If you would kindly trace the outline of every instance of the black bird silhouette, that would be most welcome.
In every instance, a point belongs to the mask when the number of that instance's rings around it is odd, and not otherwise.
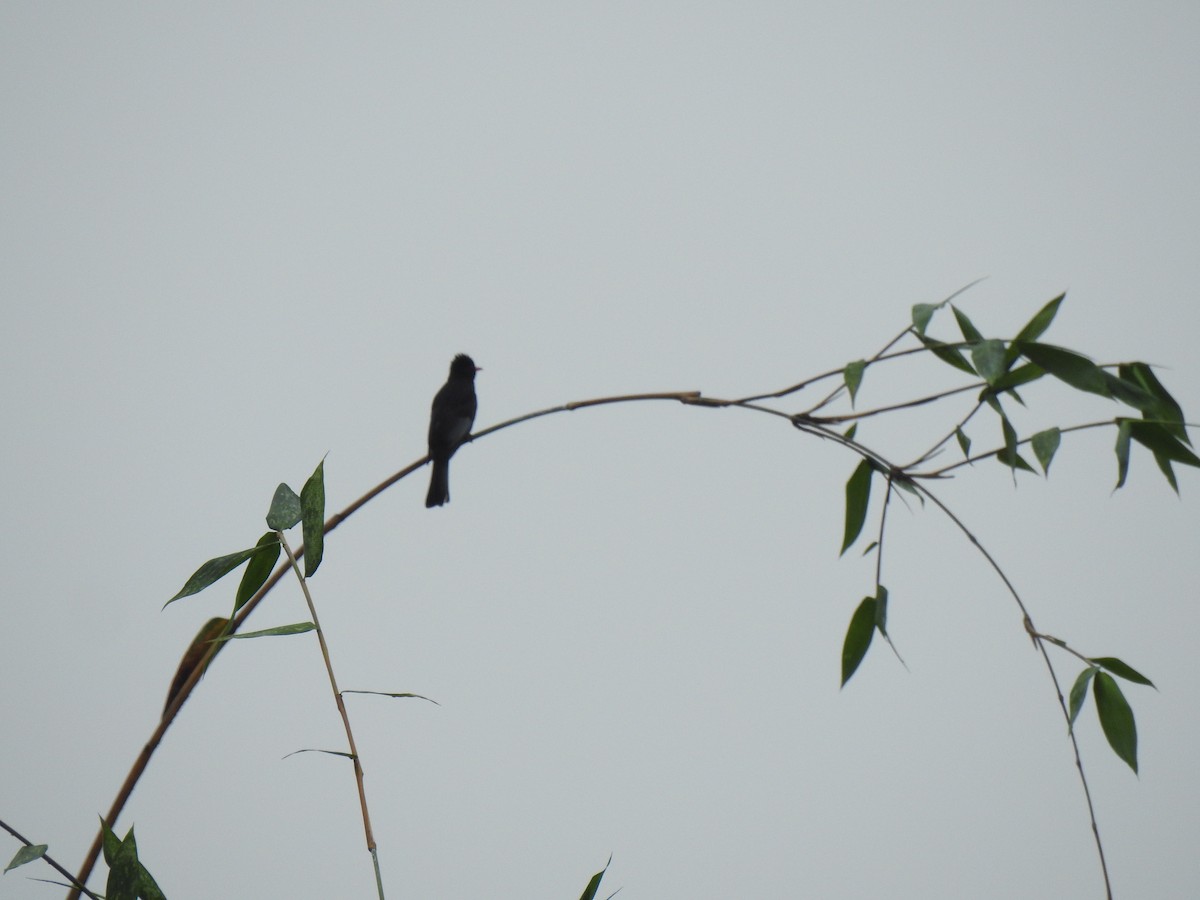
[[[469,435],[477,411],[477,400],[474,388],[475,373],[480,370],[469,356],[459,353],[452,361],[447,381],[436,394],[432,403],[428,440],[429,455],[432,462],[431,480],[425,504],[427,508],[443,505],[449,501],[448,472],[449,460]]]

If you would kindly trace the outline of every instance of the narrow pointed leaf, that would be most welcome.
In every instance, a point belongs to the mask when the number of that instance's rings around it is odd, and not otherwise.
[[[993,383],[989,385],[994,392],[1011,392],[1017,399],[1016,388],[1037,380],[1045,375],[1045,370],[1032,363],[1028,363],[1007,371]],[[1009,366],[1012,362],[1006,356],[1005,365]],[[1012,352],[1011,346],[1008,354]]]
[[[24,846],[19,849],[10,862],[4,869],[5,873],[18,867],[34,861],[44,856],[48,849],[48,845],[44,844],[38,844],[36,845]]]
[[[1156,454],[1161,454],[1165,459],[1191,466],[1200,467],[1200,458],[1172,434],[1169,427],[1155,422],[1140,420],[1129,420],[1131,437],[1145,446]]]
[[[275,492],[266,519],[269,528],[273,531],[285,531],[295,526],[302,518],[301,498],[285,483],[280,483]]]
[[[1140,362],[1121,364],[1118,370],[1120,376],[1123,380],[1137,384],[1154,398],[1155,404],[1151,409],[1144,411],[1145,417],[1165,422],[1172,435],[1190,445],[1190,440],[1186,431],[1184,415],[1180,406],[1157,378],[1149,365]]]
[[[275,532],[267,532],[259,539],[255,553],[250,559],[244,572],[236,594],[234,609],[235,613],[246,604],[262,586],[270,575],[281,552],[279,540]]]
[[[1133,712],[1115,680],[1105,672],[1100,672],[1094,677],[1093,690],[1098,714],[1102,728],[1109,743],[1116,754],[1132,768],[1135,774],[1138,770],[1137,757],[1137,734]]]
[[[854,421],[850,426],[844,433],[844,437],[848,440],[853,440],[855,436],[857,431],[858,423]]]
[[[856,671],[869,648],[875,629],[875,597],[865,597],[853,615],[846,634],[842,654],[842,674],[841,685],[844,686]]]
[[[1117,658],[1106,657],[1091,658],[1091,662],[1126,680],[1151,687],[1155,687],[1151,681],[1140,673]]]
[[[1162,454],[1156,453],[1155,458],[1156,462],[1169,484],[1177,495],[1179,494],[1179,486],[1170,460],[1164,457]]]
[[[1004,447],[1001,453],[1001,458],[1006,464],[1015,469],[1017,465],[1018,451],[1018,437],[1015,429],[1006,415],[1001,414],[1001,422]]]
[[[1101,370],[1108,390],[1108,394],[1115,399],[1143,412],[1145,418],[1158,418],[1152,413],[1158,409],[1159,404],[1155,397],[1135,382],[1127,380],[1106,370]]]
[[[282,759],[286,759],[294,755],[310,752],[314,752],[343,757],[350,759],[354,758],[353,754],[345,751],[336,751],[317,748],[305,748],[299,750],[293,751],[285,755]]]
[[[340,692],[343,694],[361,694],[383,696],[391,698],[406,698],[421,699],[432,703],[436,705],[440,705],[437,701],[423,695],[409,692],[387,692],[360,690],[351,690],[347,689]]]
[[[206,588],[240,565],[260,550],[259,546],[209,560],[202,565],[188,580],[180,591],[164,604],[164,608],[171,603],[182,598],[199,592]]]
[[[1069,723],[1072,728],[1085,701],[1089,682],[1099,670],[1093,666],[1089,666],[1081,672],[1074,683],[1070,692],[1069,708],[1070,712]]]
[[[1110,397],[1111,393],[1104,371],[1091,360],[1081,354],[1053,345],[1024,341],[1019,343],[1020,352],[1032,362],[1066,383],[1080,390]]]
[[[952,305],[950,305],[964,339],[968,342],[974,343],[983,341],[984,337],[975,327],[965,313],[956,307]]]
[[[866,365],[865,360],[856,360],[846,365],[843,372],[845,384],[849,392],[852,406],[853,406],[858,389],[862,381],[863,375]]]
[[[881,634],[887,636],[888,591],[881,583],[877,588],[876,600],[874,616],[874,624]]]
[[[1114,490],[1119,489],[1124,485],[1128,474],[1131,436],[1130,419],[1117,419],[1118,429],[1118,434],[1115,448],[1118,464],[1118,481]]]
[[[973,376],[978,374],[957,348],[934,339],[921,335],[917,335],[924,345],[940,359],[950,365]]]
[[[1051,463],[1059,447],[1061,439],[1061,433],[1059,428],[1053,427],[1034,434],[1031,438],[1031,443],[1034,453],[1047,476]]]
[[[1016,471],[1025,471],[1036,475],[1038,473],[1036,469],[1018,453],[1011,461],[1006,456],[1005,449],[1000,449],[994,455],[995,459],[1007,468],[1010,468],[1014,473],[1014,477]]]
[[[999,340],[991,339],[979,342],[971,347],[971,357],[975,368],[989,385],[994,386],[1006,372],[1005,348],[1003,342]]]
[[[956,427],[955,432],[955,437],[965,458],[969,458],[970,454],[971,440],[960,427]]]
[[[919,335],[924,335],[929,322],[939,305],[923,303],[912,306],[911,315],[913,326]]]
[[[610,854],[609,859],[601,870],[593,875],[581,896],[580,900],[595,900],[601,881],[608,868],[611,863],[612,858]]]
[[[861,532],[866,517],[869,501],[871,479],[873,470],[869,462],[864,459],[857,466],[846,485],[846,510],[843,546],[839,555],[843,554],[854,542]]]
[[[229,623],[229,619],[217,617],[209,620],[196,634],[182,658],[168,691],[163,711],[164,716],[186,681],[197,667],[208,664],[218,645],[216,641],[223,634]]]
[[[137,893],[140,900],[166,900],[165,894],[161,890],[148,870],[139,862],[138,866],[137,883]]]
[[[323,477],[323,459],[303,487],[301,493],[301,503],[303,514],[305,577],[313,577],[323,558],[325,491]]]
[[[117,841],[111,860],[106,857],[109,869],[105,893],[107,900],[137,900],[137,892],[139,869],[136,841],[131,827],[124,840]]]
[[[1049,327],[1056,315],[1059,307],[1066,294],[1061,294],[1043,306],[1035,316],[1021,329],[1016,338],[1017,341],[1036,341]]]
[[[222,636],[217,639],[223,641],[239,639],[246,639],[270,636],[283,636],[300,634],[315,630],[316,626],[311,622],[303,622],[251,632],[242,632]]]

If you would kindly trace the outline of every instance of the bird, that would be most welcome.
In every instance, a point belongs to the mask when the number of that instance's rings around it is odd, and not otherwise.
[[[446,383],[439,389],[432,402],[428,441],[429,456],[432,463],[431,480],[425,503],[427,509],[449,502],[448,472],[449,460],[458,448],[469,436],[477,410],[477,400],[474,387],[475,374],[480,369],[468,355],[460,353],[453,358]]]

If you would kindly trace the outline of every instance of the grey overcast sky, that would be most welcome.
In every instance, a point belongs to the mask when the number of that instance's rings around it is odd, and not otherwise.
[[[0,604],[0,816],[74,869],[156,719],[180,654],[202,622],[229,609],[233,582],[160,610],[202,560],[253,544],[278,481],[299,487],[324,454],[331,513],[423,453],[429,402],[456,351],[480,363],[478,427],[569,400],[629,392],[696,389],[721,398],[774,390],[872,353],[907,324],[910,309],[987,275],[960,303],[989,336],[1010,336],[1050,297],[1069,292],[1049,339],[1108,362],[1145,358],[1193,415],[1200,402],[1196,285],[1200,283],[1200,4],[1178,3],[47,3],[0,4],[0,416]],[[463,448],[451,466],[452,504],[425,511],[426,469],[399,483],[331,535],[313,587],[343,688],[421,692],[442,704],[350,698],[389,898],[572,898],[612,853],[604,888],[628,898],[1099,898],[1103,890],[1080,787],[1053,689],[1012,601],[969,543],[932,506],[892,505],[884,561],[892,633],[909,669],[877,646],[846,690],[837,687],[842,634],[875,569],[855,548],[839,561],[844,483],[857,460],[766,415],[643,403],[546,417]],[[1117,494],[1112,430],[1067,435],[1047,481],[983,462],[934,487],[1004,566],[1040,626],[1092,656],[1119,655],[1161,688],[1127,687],[1140,729],[1140,778],[1111,753],[1090,709],[1078,730],[1118,898],[1200,897],[1197,472],[1181,469],[1178,500],[1143,451]],[[375,896],[348,764],[291,750],[345,746],[312,635],[239,642],[221,656],[168,734],[117,829],[136,824],[141,855],[171,898]],[[1046,382],[1011,407],[1021,433],[1115,416],[1118,406]],[[900,419],[865,421],[859,437],[898,461],[915,454],[967,410],[965,398]],[[868,407],[965,382],[945,367],[912,360],[869,371],[858,402]],[[250,619],[259,629],[307,618],[296,586],[285,583]],[[33,865],[0,877],[0,898],[57,897]],[[970,425],[977,448],[994,447],[1000,428],[983,414]],[[1052,658],[1068,686],[1080,665],[1061,652]],[[810,404],[813,392],[778,403],[785,412]]]

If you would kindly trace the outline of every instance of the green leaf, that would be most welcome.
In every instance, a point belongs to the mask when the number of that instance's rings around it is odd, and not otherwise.
[[[1118,481],[1114,490],[1120,489],[1124,485],[1128,473],[1131,435],[1131,420],[1124,418],[1116,419],[1118,426],[1118,434],[1115,448],[1118,464]]]
[[[913,326],[919,336],[924,334],[934,312],[939,308],[940,304],[919,303],[912,306],[911,315]]]
[[[301,503],[303,514],[303,526],[305,573],[306,578],[313,576],[321,563],[323,554],[325,492],[323,477],[323,459],[307,481],[301,491]]]
[[[1015,341],[1036,341],[1049,327],[1056,315],[1059,307],[1065,296],[1065,292],[1050,301],[1020,330]]]
[[[38,844],[36,845],[24,846],[20,848],[4,870],[5,873],[18,867],[34,861],[44,856],[48,849],[48,845],[44,844]]]
[[[1011,461],[1005,458],[1005,449],[999,449],[994,455],[998,462],[1014,471],[1024,471],[1037,474],[1037,470],[1022,457],[1018,453]]]
[[[971,347],[971,356],[973,364],[978,372],[990,386],[994,386],[1006,372],[1005,347],[1001,340],[989,339],[976,344]]]
[[[302,518],[301,498],[285,483],[280,483],[273,496],[266,520],[269,528],[273,531],[285,531],[295,526]]]
[[[1021,354],[1044,370],[1077,389],[1107,397],[1112,397],[1104,371],[1086,356],[1057,346],[1028,341],[1023,341],[1018,344]]]
[[[955,432],[955,436],[962,452],[965,458],[970,458],[971,439],[962,431],[961,427],[956,427]]]
[[[857,431],[858,423],[854,421],[850,426],[844,433],[844,437],[848,440],[853,440],[855,436]]]
[[[876,602],[874,597],[865,597],[853,615],[846,634],[842,654],[842,673],[841,686],[843,687],[857,670],[869,647],[875,630]]]
[[[1059,447],[1061,439],[1061,433],[1059,428],[1053,427],[1048,429],[1038,432],[1031,437],[1031,444],[1036,457],[1047,475],[1051,462]]]
[[[919,339],[933,354],[946,363],[973,376],[978,374],[957,348],[934,339],[918,334]]]
[[[1150,680],[1117,658],[1108,657],[1090,658],[1091,662],[1126,680],[1151,687],[1155,687]]]
[[[868,460],[863,459],[855,469],[846,485],[846,510],[843,546],[839,555],[843,555],[860,534],[867,514],[873,468]]]
[[[865,361],[860,359],[852,362],[846,365],[843,371],[845,384],[849,392],[852,406],[853,406],[859,386],[860,386],[866,365]]]
[[[1001,413],[1000,417],[1001,421],[1004,447],[1001,453],[1001,460],[1007,465],[1015,469],[1017,465],[1018,453],[1018,438],[1017,433],[1007,416]]]
[[[148,870],[139,862],[138,868],[137,885],[137,892],[140,900],[166,900],[165,894],[161,890]]]
[[[1137,758],[1137,736],[1133,712],[1115,680],[1108,673],[1100,672],[1094,678],[1093,689],[1097,710],[1101,725],[1107,739],[1114,752],[1136,772],[1138,771]]]
[[[1145,446],[1157,455],[1161,454],[1165,459],[1200,468],[1200,458],[1172,434],[1168,426],[1144,420],[1129,420],[1131,437]]]
[[[251,557],[240,582],[235,599],[234,612],[236,613],[262,586],[270,575],[281,552],[280,544],[277,535],[273,532],[267,532],[259,540],[256,546],[257,552]]]
[[[611,854],[609,859],[601,870],[593,875],[581,896],[580,900],[594,900],[600,885],[603,876],[611,863],[612,859]]]
[[[124,839],[119,841],[113,836],[115,844],[111,859],[107,851],[107,841],[105,855],[109,870],[105,893],[107,900],[137,900],[137,893],[139,870],[136,841],[132,827]]]
[[[975,327],[964,313],[956,307],[951,305],[952,310],[958,323],[961,332],[965,340],[972,343],[982,342],[984,340],[983,336]]]
[[[887,636],[887,623],[888,593],[887,588],[880,584],[877,587],[876,601],[874,617],[874,624],[881,634]]]
[[[179,592],[164,604],[164,608],[171,603],[184,597],[197,593],[206,588],[240,565],[261,549],[257,546],[224,556],[208,560],[191,576]]]
[[[1019,400],[1014,389],[1037,380],[1045,375],[1045,370],[1032,363],[1027,363],[1014,369],[1008,370],[990,386],[992,392],[1001,393],[1007,391],[1012,393]],[[1006,358],[1005,365],[1010,366],[1012,361]],[[1009,355],[1013,351],[1010,344]]]
[[[302,622],[251,632],[241,632],[215,638],[219,641],[224,641],[238,639],[245,639],[269,636],[282,636],[300,634],[315,630],[316,626],[311,622]]]
[[[1143,412],[1145,418],[1156,418],[1151,412],[1157,409],[1159,403],[1151,394],[1136,383],[1113,374],[1106,370],[1102,370],[1109,395],[1113,398]]]
[[[1082,671],[1074,683],[1070,692],[1069,708],[1070,712],[1069,723],[1072,728],[1085,700],[1089,682],[1099,670],[1095,667],[1089,666]]]
[[[871,541],[864,549],[861,554],[861,556],[865,557],[873,551],[878,545],[878,541]]]
[[[1160,454],[1155,454],[1155,458],[1156,462],[1169,484],[1177,495],[1179,494],[1179,486],[1170,461]]]
[[[1152,396],[1155,402],[1151,408],[1144,411],[1144,417],[1157,420],[1166,424],[1172,434],[1186,443],[1191,443],[1186,431],[1184,415],[1180,406],[1156,377],[1151,367],[1144,363],[1137,362],[1119,365],[1118,371],[1122,380],[1136,384]]]

